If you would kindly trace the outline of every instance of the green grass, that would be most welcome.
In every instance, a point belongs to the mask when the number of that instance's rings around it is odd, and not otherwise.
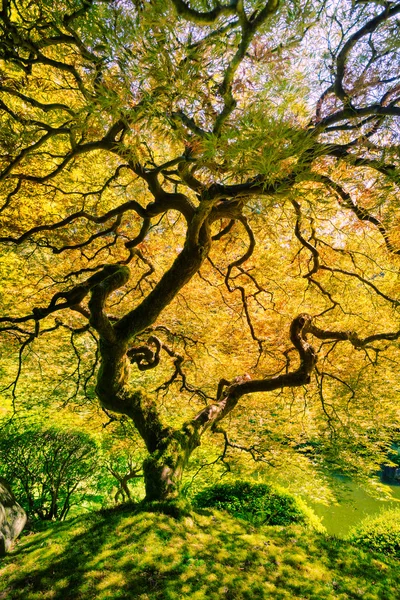
[[[299,526],[257,528],[217,511],[194,512],[177,520],[172,517],[148,512],[137,513],[113,510],[53,524],[39,532],[22,537],[13,552],[0,562],[0,600],[90,599],[101,600],[119,599],[140,600],[255,600],[260,599],[293,600],[328,600],[332,599],[395,600],[400,599],[400,562],[382,555],[359,549],[342,540],[304,530]]]

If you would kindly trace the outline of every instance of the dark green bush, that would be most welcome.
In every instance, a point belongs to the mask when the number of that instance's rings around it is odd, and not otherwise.
[[[61,520],[65,519],[72,505],[80,504],[84,500],[91,485],[95,483],[96,472],[98,468],[98,450],[95,441],[87,434],[79,431],[65,430],[54,427],[44,427],[37,423],[22,419],[6,422],[0,429],[0,473],[10,484],[19,502],[32,518],[43,520]]]
[[[255,525],[288,525],[294,523],[299,523],[318,531],[324,531],[322,524],[310,508],[302,501],[280,487],[264,484],[255,484],[248,482],[236,481],[236,482],[211,486],[200,492],[193,499],[194,506],[200,508],[215,508],[226,511],[234,517],[243,519]]]
[[[381,513],[377,516],[370,516],[366,518],[350,530],[348,538],[351,543],[390,555],[400,558],[400,507],[395,509],[387,510]]]

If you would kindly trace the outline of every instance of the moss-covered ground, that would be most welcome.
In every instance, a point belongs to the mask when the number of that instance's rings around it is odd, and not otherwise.
[[[0,600],[92,599],[97,600],[125,599],[134,600],[243,600],[270,599],[326,600],[331,599],[400,600],[400,562],[353,546],[342,540],[304,530],[300,526],[256,528],[216,511],[195,512],[177,519],[161,514],[145,512],[133,513],[127,509],[92,514],[61,523],[55,523],[38,532],[22,536],[12,553],[0,560]]]

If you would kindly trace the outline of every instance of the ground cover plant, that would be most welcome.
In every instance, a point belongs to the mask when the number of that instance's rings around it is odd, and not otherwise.
[[[135,513],[131,506],[129,510],[100,513],[52,524],[42,531],[22,538],[15,552],[3,560],[0,567],[0,597],[9,600],[40,600],[44,599],[105,600],[135,598],[142,600],[220,599],[243,600],[261,599],[290,600],[297,598],[312,600],[397,600],[400,593],[400,563],[384,555],[361,549],[345,541],[310,532],[299,526],[255,528],[244,521],[236,520],[221,511],[209,510],[176,519],[155,513]]]

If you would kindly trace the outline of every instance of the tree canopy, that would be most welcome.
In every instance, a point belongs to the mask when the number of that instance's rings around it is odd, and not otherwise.
[[[222,442],[220,460],[235,450],[249,453],[257,461],[273,464],[280,452],[300,453],[303,461],[355,470],[375,468],[398,432],[399,295],[400,230],[399,215],[400,3],[388,1],[235,0],[219,3],[206,0],[2,0],[0,45],[1,333],[3,341],[3,394],[9,393],[17,411],[19,390],[25,389],[25,404],[40,404],[54,387],[63,403],[97,399],[107,413],[129,416],[148,450],[144,468],[148,500],[176,496],[184,467],[206,431]]]

